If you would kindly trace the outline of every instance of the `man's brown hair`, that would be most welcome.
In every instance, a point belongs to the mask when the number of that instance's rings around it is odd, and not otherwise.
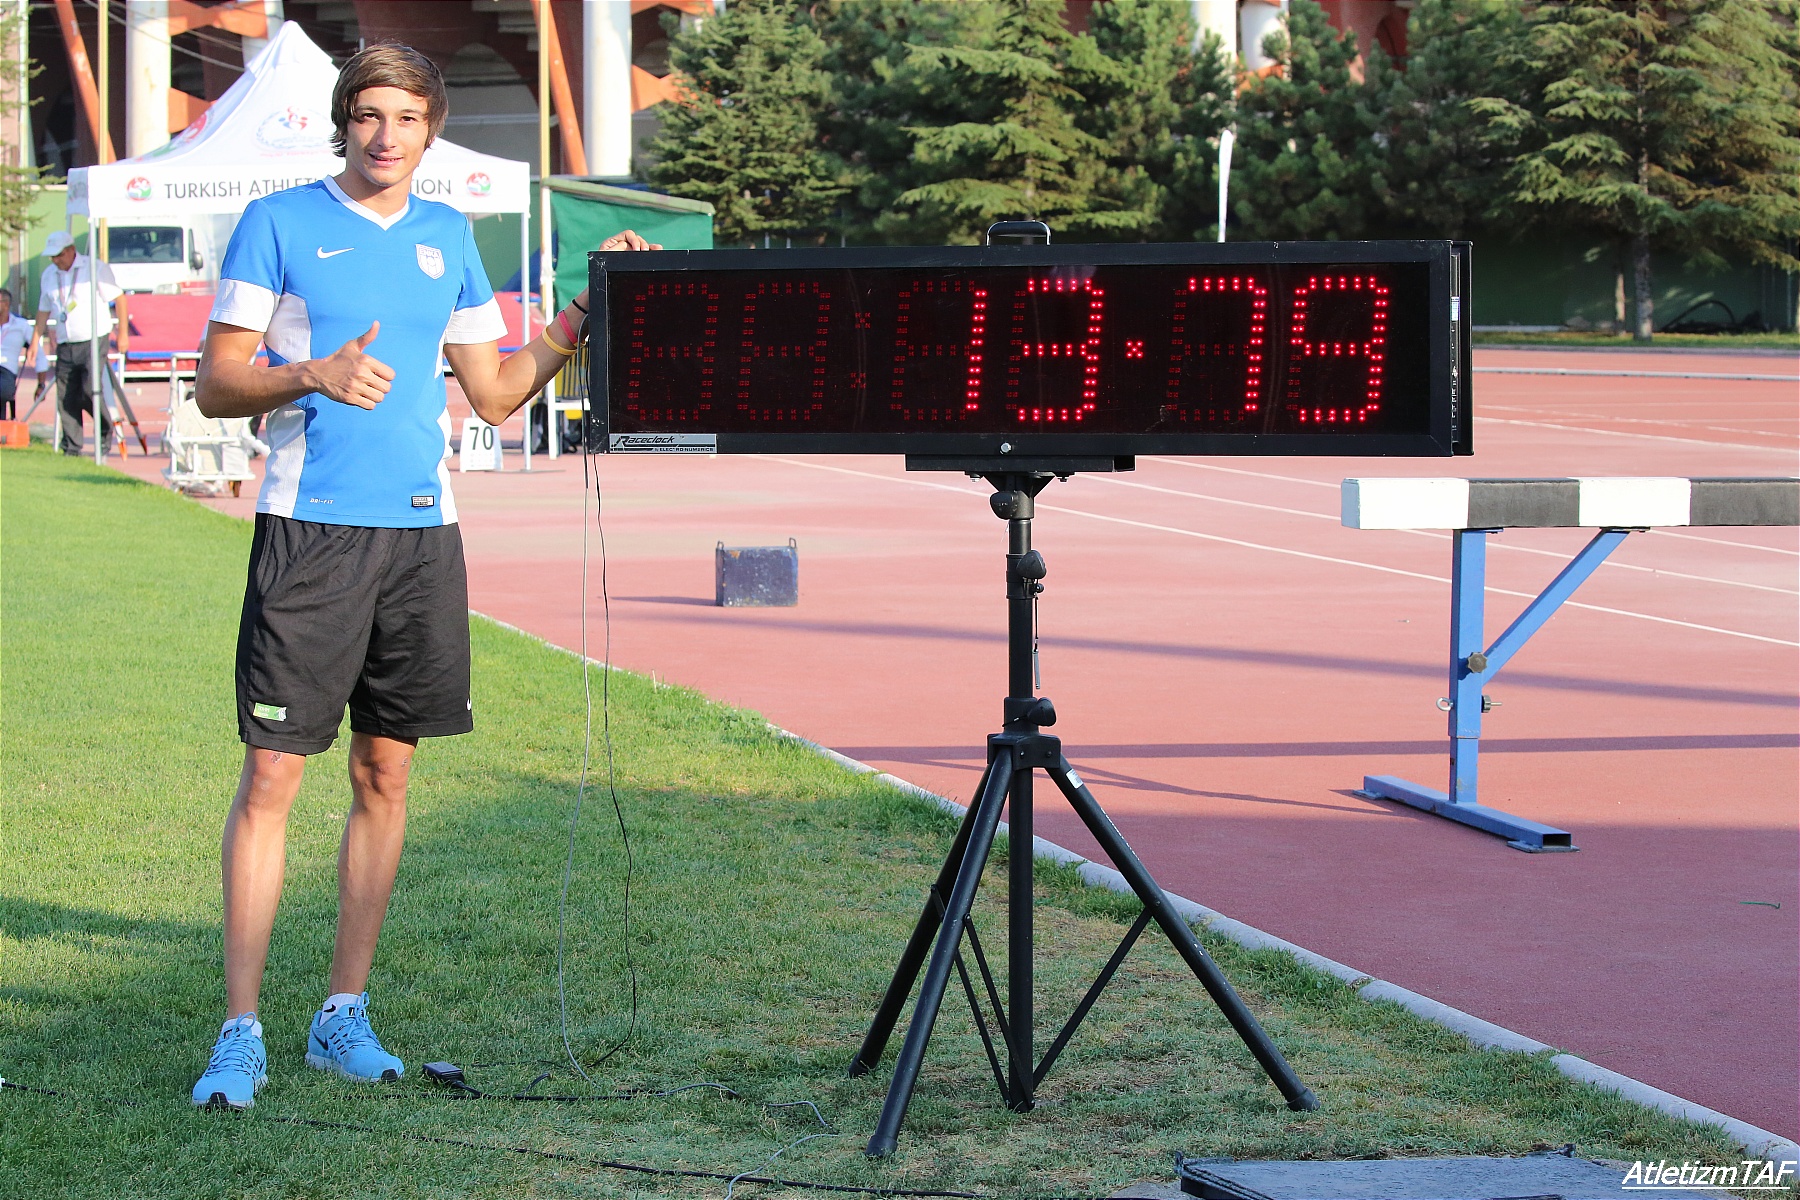
[[[411,47],[394,42],[368,46],[350,58],[341,70],[333,90],[330,115],[333,125],[331,144],[335,153],[342,158],[346,152],[346,133],[352,106],[358,94],[367,88],[394,87],[425,99],[430,143],[441,133],[448,115],[448,101],[442,74],[432,60]]]

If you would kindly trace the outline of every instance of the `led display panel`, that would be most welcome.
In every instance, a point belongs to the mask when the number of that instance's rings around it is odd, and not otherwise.
[[[1408,242],[767,251],[619,252],[592,255],[595,340],[591,363],[600,450],[663,452],[896,452],[910,455],[1355,454],[1445,455],[1467,451],[1467,252],[1459,244]]]

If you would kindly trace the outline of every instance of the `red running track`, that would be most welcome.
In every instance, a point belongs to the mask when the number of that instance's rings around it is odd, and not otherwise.
[[[1800,746],[1796,718],[1800,536],[1795,529],[1657,531],[1634,535],[1496,680],[1484,741],[1483,802],[1574,831],[1580,854],[1526,856],[1477,831],[1353,794],[1365,773],[1395,774],[1441,787],[1444,775],[1449,536],[1340,527],[1337,482],[1351,475],[1795,475],[1800,426],[1793,383],[1480,375],[1475,458],[1463,460],[1145,459],[1135,474],[1056,483],[1040,499],[1035,537],[1051,568],[1041,605],[1043,692],[1055,699],[1068,754],[1165,887],[1328,956],[1789,1138],[1800,1134],[1796,1100],[1800,1022]],[[891,458],[600,459],[615,662],[762,712],[775,723],[944,794],[968,800],[1004,693],[1003,525],[987,510],[986,488],[958,476],[909,475]],[[457,477],[475,608],[568,647],[580,645],[581,460],[544,461],[527,475]],[[799,540],[802,602],[797,609],[721,609],[711,605],[714,544],[782,544]],[[1590,535],[1565,531],[1513,531],[1492,541],[1489,639]],[[1479,351],[1476,365],[1792,375],[1793,357]],[[1039,832],[1085,854],[1095,851],[1072,814],[1055,798],[1039,801]],[[587,646],[603,647],[596,543]]]

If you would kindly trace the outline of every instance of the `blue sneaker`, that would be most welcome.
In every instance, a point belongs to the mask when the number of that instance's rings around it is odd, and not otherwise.
[[[309,1066],[335,1072],[347,1078],[369,1082],[398,1080],[404,1073],[402,1060],[384,1050],[371,1027],[367,1013],[368,997],[366,991],[354,1002],[344,1004],[329,1015],[322,1011],[315,1015],[310,1030],[306,1060]]]
[[[262,1038],[263,1029],[254,1013],[247,1013],[228,1021],[221,1030],[212,1052],[207,1069],[194,1086],[191,1097],[193,1105],[207,1107],[227,1107],[240,1110],[253,1108],[255,1095],[268,1081],[266,1069],[267,1058]]]

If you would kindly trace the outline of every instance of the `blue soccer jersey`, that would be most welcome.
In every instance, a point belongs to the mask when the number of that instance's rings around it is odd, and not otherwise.
[[[271,449],[257,511],[328,524],[404,528],[452,524],[457,516],[446,466],[451,434],[441,364],[443,344],[497,341],[505,328],[465,217],[449,206],[412,197],[401,212],[384,218],[349,198],[333,180],[327,179],[253,201],[246,209],[226,252],[211,320],[262,332],[272,365],[329,356],[380,321],[379,334],[365,351],[395,371],[390,391],[373,410],[364,410],[313,392],[271,412],[264,436]]]

